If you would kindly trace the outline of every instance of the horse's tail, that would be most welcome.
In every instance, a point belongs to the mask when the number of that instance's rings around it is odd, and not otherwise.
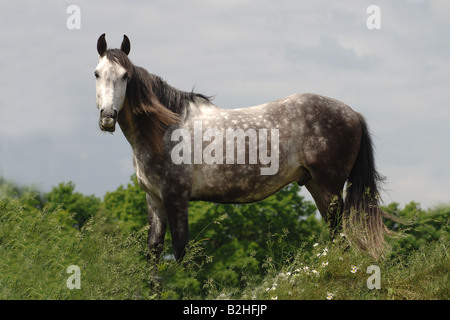
[[[358,114],[362,131],[360,148],[355,162],[348,178],[346,194],[344,205],[343,220],[343,230],[345,235],[352,245],[354,244],[361,249],[368,252],[375,258],[379,257],[382,254],[385,247],[385,235],[392,234],[383,223],[383,217],[398,220],[382,211],[380,207],[379,186],[385,178],[377,172],[375,165],[373,145],[367,125],[362,115]]]

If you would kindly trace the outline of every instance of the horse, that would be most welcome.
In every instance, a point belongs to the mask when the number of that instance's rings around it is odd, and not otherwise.
[[[352,244],[375,257],[379,255],[385,243],[384,237],[389,231],[384,224],[383,217],[392,218],[381,209],[378,188],[383,179],[376,169],[372,140],[364,117],[340,101],[313,93],[294,94],[274,101],[252,107],[229,109],[220,108],[213,104],[211,97],[199,93],[179,90],[169,85],[165,80],[132,63],[128,57],[131,47],[129,38],[124,34],[120,49],[108,49],[104,33],[97,39],[98,64],[95,69],[96,85],[96,103],[100,113],[99,126],[103,132],[114,132],[117,123],[131,146],[133,164],[139,184],[146,194],[149,227],[147,245],[158,261],[162,252],[167,225],[170,227],[174,256],[177,261],[181,260],[189,247],[188,201],[199,200],[221,203],[247,203],[262,200],[293,182],[306,187],[311,194],[320,214],[327,223],[333,236],[342,230]]]

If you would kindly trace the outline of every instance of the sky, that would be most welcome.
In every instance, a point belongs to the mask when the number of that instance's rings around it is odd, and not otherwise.
[[[105,32],[109,47],[119,47],[125,33],[131,41],[130,60],[163,78],[178,89],[212,95],[217,106],[225,108],[245,107],[264,103],[296,93],[311,92],[341,100],[365,116],[373,135],[378,170],[387,177],[382,197],[386,204],[394,201],[404,205],[412,201],[419,202],[423,209],[450,202],[450,110],[449,106],[450,96],[450,0],[369,0],[314,1],[284,0],[224,0],[194,1],[182,0],[148,1],[34,1],[2,0],[0,6],[0,176],[21,184],[33,185],[45,192],[62,182],[72,181],[76,186],[76,191],[101,197],[120,186],[129,183],[132,173],[131,148],[118,127],[113,135],[101,132],[98,125],[98,112],[95,102],[95,78],[93,73],[98,60],[95,41]],[[366,23],[376,17],[366,9],[371,5],[379,6],[379,29],[369,29]],[[79,6],[79,14],[68,9],[71,5]],[[307,200],[312,199],[305,188],[301,191]]]

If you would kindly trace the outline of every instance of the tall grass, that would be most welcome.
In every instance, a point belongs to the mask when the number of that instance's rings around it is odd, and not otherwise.
[[[308,299],[329,300],[356,299],[360,300],[373,299],[419,299],[423,300],[436,299],[448,299],[450,295],[450,285],[448,279],[450,264],[447,250],[449,243],[448,238],[443,237],[437,241],[427,244],[411,254],[390,259],[383,259],[375,260],[362,252],[348,247],[345,240],[337,243],[323,242],[317,242],[312,253],[299,249],[292,260],[279,269],[273,268],[268,270],[268,274],[262,282],[258,284],[249,285],[239,298],[248,299]],[[371,283],[373,278],[368,279],[375,274],[367,267],[375,265],[380,268],[380,289],[369,288],[367,281]]]
[[[218,282],[210,278],[201,283],[198,279],[205,265],[214,262],[214,257],[204,253],[201,241],[192,242],[185,260],[180,264],[170,260],[162,260],[157,271],[147,263],[146,240],[147,232],[145,228],[136,232],[127,232],[102,228],[103,220],[91,219],[79,230],[72,227],[73,217],[63,210],[41,210],[27,206],[34,201],[24,199],[0,198],[0,299],[205,299],[332,299],[448,299],[450,295],[449,275],[450,262],[448,253],[449,243],[448,233],[444,233],[437,239],[423,244],[417,249],[406,251],[394,245],[384,258],[375,260],[363,252],[350,248],[344,238],[333,242],[326,235],[313,239],[305,239],[304,247],[294,249],[284,238],[283,233],[267,242],[267,257],[260,274],[255,274],[246,269],[246,265],[239,266],[241,287],[237,288],[224,281]],[[73,274],[67,273],[67,267],[77,265],[81,271],[81,288],[70,290],[67,286],[67,279]],[[365,271],[372,265],[379,266],[381,283],[380,289],[369,289],[366,282],[371,275]],[[271,256],[274,246],[285,246],[281,256]],[[237,267],[229,265],[230,270]]]
[[[64,216],[60,210],[46,211],[24,209],[21,201],[3,198],[0,201],[0,299],[151,299],[156,297],[156,291],[152,269],[148,267],[145,257],[146,230],[127,234],[116,231],[107,234],[97,231],[102,222],[91,219],[81,230],[65,227],[71,220],[71,216]],[[72,274],[67,272],[67,268],[72,265],[79,266],[81,273],[81,288],[70,290],[67,286],[67,280]]]
[[[376,260],[368,254],[350,246],[344,237],[331,242],[327,236],[320,236],[316,239],[308,239],[304,246],[293,251],[286,251],[281,264],[276,262],[270,254],[270,247],[274,245],[286,245],[281,238],[268,243],[268,255],[264,264],[264,274],[255,274],[242,270],[241,284],[242,289],[230,286],[225,282],[217,282],[210,278],[203,283],[203,296],[192,295],[189,291],[190,285],[200,286],[195,277],[201,269],[184,268],[172,264],[172,272],[182,274],[185,285],[182,299],[220,299],[272,300],[445,300],[450,298],[450,283],[448,277],[450,270],[450,261],[448,251],[450,243],[448,236],[444,235],[437,240],[424,244],[417,250],[413,250],[407,254],[399,254],[391,248],[385,257]],[[379,267],[380,288],[373,288],[375,272],[368,267]],[[189,257],[190,261],[198,257]],[[170,285],[164,289],[170,291]],[[165,297],[176,297],[170,294]]]

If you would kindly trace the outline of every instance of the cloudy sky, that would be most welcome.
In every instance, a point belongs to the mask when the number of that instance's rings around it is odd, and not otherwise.
[[[95,82],[93,72],[97,62],[96,42],[99,35],[106,32],[109,47],[119,47],[124,33],[132,40],[130,58],[135,64],[163,77],[170,84],[182,90],[191,90],[215,96],[214,103],[223,108],[243,107],[259,104],[299,92],[313,92],[339,99],[365,115],[374,137],[378,170],[388,178],[383,196],[385,203],[396,201],[403,205],[413,200],[426,208],[450,201],[450,107],[450,1],[444,0],[372,0],[310,1],[288,0],[130,1],[32,1],[2,0],[0,6],[0,175],[23,184],[34,184],[45,192],[61,182],[74,181],[78,192],[100,196],[128,182],[133,170],[131,162],[131,149],[119,128],[114,135],[102,133],[98,127],[98,113],[95,103]],[[366,23],[371,14],[365,11],[374,3],[381,9],[381,29],[369,30]],[[72,20],[66,9],[73,3],[80,8],[80,29],[68,29],[66,19]],[[302,193],[310,199],[305,188]]]

